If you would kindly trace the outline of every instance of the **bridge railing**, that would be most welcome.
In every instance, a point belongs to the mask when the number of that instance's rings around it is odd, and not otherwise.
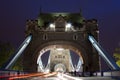
[[[111,76],[112,77],[116,77],[116,76],[120,77],[120,69],[119,71],[115,70],[117,71],[107,71],[95,72],[94,71],[93,76],[103,76],[107,77]]]
[[[8,78],[9,77],[22,75],[27,74],[25,72],[21,71],[9,70],[0,70],[0,79],[3,78]]]
[[[71,72],[69,73],[73,76],[85,77],[90,76],[103,77],[119,77],[120,79],[120,69],[119,71],[117,70],[112,71],[114,70],[110,71],[106,71],[96,72]]]

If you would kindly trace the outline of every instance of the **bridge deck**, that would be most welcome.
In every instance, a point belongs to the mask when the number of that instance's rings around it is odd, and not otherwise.
[[[72,79],[65,77],[64,79],[60,79],[57,77],[53,77],[45,78],[36,77],[28,79],[31,80],[115,80],[117,79],[113,79],[110,77],[75,77],[78,79]]]

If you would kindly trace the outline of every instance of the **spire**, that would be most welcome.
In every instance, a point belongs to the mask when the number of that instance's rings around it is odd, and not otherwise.
[[[42,13],[42,6],[40,5],[38,17],[40,17]]]
[[[80,7],[80,16],[82,16],[82,9]]]
[[[120,41],[118,44],[119,48],[120,46]]]
[[[42,12],[42,6],[40,5],[39,13],[41,14]]]

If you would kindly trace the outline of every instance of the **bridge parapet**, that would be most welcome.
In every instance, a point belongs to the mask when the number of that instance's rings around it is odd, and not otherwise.
[[[27,72],[20,71],[12,70],[0,70],[0,80],[2,79],[3,80],[8,80],[6,78],[12,77],[15,76],[25,75]]]

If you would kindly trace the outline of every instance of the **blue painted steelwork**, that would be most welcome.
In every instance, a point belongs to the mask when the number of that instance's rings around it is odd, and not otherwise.
[[[2,67],[2,69],[10,69],[12,66],[20,56],[25,49],[28,45],[30,42],[32,38],[32,35],[29,35],[20,46],[16,52],[12,55],[8,61],[8,62],[5,63]]]
[[[89,35],[88,38],[89,40],[98,52],[99,54],[106,62],[110,67],[111,69],[116,70],[120,70],[120,69],[117,65],[113,58],[106,52],[104,50],[100,45],[94,38],[93,36]]]
[[[79,57],[78,65],[77,63],[76,71],[80,71],[81,68],[83,63],[81,59]]]

